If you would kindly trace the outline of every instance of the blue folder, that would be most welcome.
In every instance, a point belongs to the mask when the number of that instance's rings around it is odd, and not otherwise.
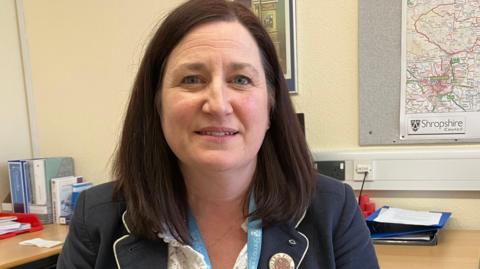
[[[438,224],[434,225],[412,225],[408,224],[388,223],[377,222],[373,220],[380,214],[381,208],[379,208],[366,219],[367,225],[370,231],[372,239],[406,235],[411,234],[432,232],[437,231],[443,228],[451,215],[451,212],[434,212],[437,213],[441,213],[441,217]],[[383,208],[389,208],[389,206],[384,206]]]

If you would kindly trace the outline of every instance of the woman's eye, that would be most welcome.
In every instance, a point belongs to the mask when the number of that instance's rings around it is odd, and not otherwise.
[[[239,75],[234,77],[232,82],[235,84],[242,85],[242,86],[247,85],[252,83],[251,79],[247,77],[242,75]]]
[[[200,78],[198,76],[194,75],[191,75],[184,77],[181,82],[183,83],[181,84],[198,84],[202,82]]]

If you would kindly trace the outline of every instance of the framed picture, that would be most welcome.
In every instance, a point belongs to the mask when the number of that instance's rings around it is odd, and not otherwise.
[[[295,0],[232,0],[241,3],[251,8],[254,13],[258,16],[271,38],[276,49],[277,55],[283,71],[288,87],[289,93],[297,93],[297,76],[296,53],[295,22]]]

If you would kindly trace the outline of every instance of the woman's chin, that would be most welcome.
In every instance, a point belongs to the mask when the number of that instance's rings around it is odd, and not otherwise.
[[[235,160],[230,160],[227,158],[220,158],[218,159],[214,159],[202,160],[200,163],[199,167],[203,167],[211,171],[225,171],[232,170],[238,167],[238,162],[234,161]]]
[[[224,172],[233,171],[239,168],[244,168],[250,165],[255,165],[255,160],[247,160],[243,158],[235,158],[232,156],[219,155],[215,156],[210,156],[203,158],[198,158],[196,161],[194,166],[205,171],[216,172]]]

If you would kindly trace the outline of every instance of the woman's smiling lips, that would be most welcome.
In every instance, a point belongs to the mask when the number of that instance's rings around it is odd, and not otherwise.
[[[237,130],[231,128],[225,127],[214,127],[209,126],[196,131],[194,132],[197,134],[203,136],[219,138],[223,138],[232,137],[239,133]]]

